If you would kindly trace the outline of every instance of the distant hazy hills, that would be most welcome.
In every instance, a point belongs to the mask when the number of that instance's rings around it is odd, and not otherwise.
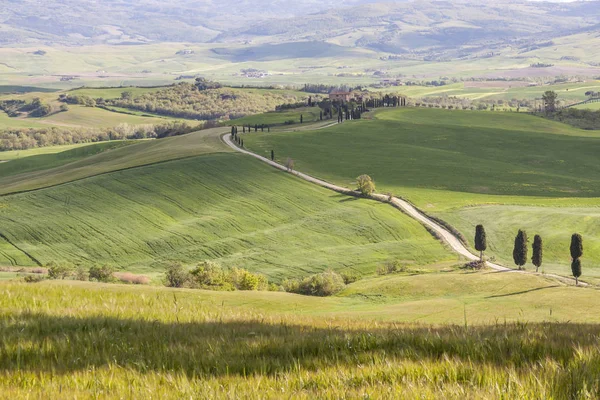
[[[538,42],[575,33],[600,30],[600,1],[557,3],[521,1],[484,2],[474,1],[403,1],[381,2],[365,0],[347,0],[343,2],[327,0],[304,0],[296,3],[285,0],[182,0],[166,2],[159,0],[48,0],[42,3],[38,0],[4,0],[0,12],[0,45],[69,44],[73,45],[106,43],[115,44],[176,41],[193,42],[234,43],[259,46],[301,41],[324,41],[344,47],[357,47],[398,54],[449,51],[449,57],[460,57],[462,52],[467,52],[482,46],[489,48],[496,44]]]

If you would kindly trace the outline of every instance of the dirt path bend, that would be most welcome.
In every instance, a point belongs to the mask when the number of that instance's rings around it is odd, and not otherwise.
[[[455,252],[469,260],[475,261],[480,258],[469,251],[458,238],[444,227],[423,214],[410,203],[402,199],[396,197],[392,197],[391,203],[398,208],[411,217],[429,228],[433,231]],[[328,182],[294,170],[290,171],[284,166],[273,161],[267,158],[239,147],[232,141],[229,133],[221,136],[223,142],[238,152],[249,155],[262,161],[280,170],[288,172],[307,181],[340,193],[356,196],[357,192]],[[488,261],[487,266],[495,271],[515,273],[528,273],[530,272],[516,270],[499,265]],[[543,274],[543,276],[554,278],[564,283],[573,284],[574,280],[566,277],[552,274]],[[370,197],[376,200],[389,203],[388,196],[380,194],[375,194]],[[589,286],[586,282],[579,281],[580,286]]]

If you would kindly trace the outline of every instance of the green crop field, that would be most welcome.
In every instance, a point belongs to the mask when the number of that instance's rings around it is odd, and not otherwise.
[[[231,150],[222,144],[218,136],[225,130],[216,128],[190,134],[158,140],[146,140],[137,142],[125,148],[119,148],[109,152],[104,152],[63,165],[52,168],[0,178],[0,195],[37,189],[56,185],[110,172],[121,170],[204,154],[230,151]],[[32,154],[39,153],[36,148]]]
[[[10,176],[31,173],[35,171],[41,171],[59,167],[66,164],[69,164],[100,153],[134,143],[134,141],[113,141],[79,146],[60,152],[54,153],[33,155],[14,159],[4,163],[0,164],[0,179]]]
[[[319,121],[321,109],[318,107],[305,107],[303,108],[254,115],[232,120],[227,123],[230,125],[244,126],[251,125],[249,126],[262,125],[283,125],[289,122],[293,124],[300,124],[301,115],[303,122],[312,122]]]
[[[0,332],[4,343],[0,350],[0,386],[4,396],[112,398],[139,397],[181,398],[186,397],[221,398],[432,398],[595,398],[600,392],[597,378],[599,369],[597,337],[600,333],[595,311],[600,305],[595,290],[561,287],[537,277],[512,274],[435,274],[360,282],[350,286],[348,293],[325,299],[278,293],[254,292],[212,292],[80,283],[46,283],[36,284],[0,283]],[[377,284],[386,283],[385,300],[369,297],[370,287],[378,296]],[[457,325],[426,325],[427,321],[454,321]],[[475,315],[486,315],[487,324],[477,323]],[[430,290],[432,298],[419,299]]]
[[[600,147],[600,134],[593,131],[583,131],[555,122],[523,114],[511,113],[493,113],[420,109],[379,110],[372,120],[363,119],[316,131],[247,134],[244,138],[245,146],[261,154],[268,154],[272,148],[281,161],[293,157],[297,169],[351,188],[357,175],[365,173],[374,177],[379,193],[391,192],[412,201],[425,211],[440,216],[459,227],[469,240],[477,223],[484,223],[493,242],[488,253],[510,266],[512,262],[512,241],[518,228],[527,228],[531,237],[539,232],[547,236],[546,271],[569,275],[570,258],[567,246],[571,233],[582,231],[586,245],[585,275],[600,277],[600,235],[594,226],[598,224],[597,206],[600,195],[600,171],[596,160]],[[487,207],[471,208],[476,205]]]
[[[8,241],[0,245],[0,264],[32,265],[32,258],[43,264],[54,261],[112,264],[127,270],[152,272],[171,259],[191,264],[207,259],[219,260],[223,265],[238,266],[264,273],[273,278],[300,276],[327,269],[372,273],[384,262],[398,260],[418,266],[448,260],[457,260],[419,224],[385,204],[350,199],[300,181],[241,155],[220,154],[203,156],[104,175],[53,188],[4,197],[0,201],[0,224]],[[126,146],[118,151],[132,150],[135,146]],[[43,217],[38,214],[41,206],[45,211]]]

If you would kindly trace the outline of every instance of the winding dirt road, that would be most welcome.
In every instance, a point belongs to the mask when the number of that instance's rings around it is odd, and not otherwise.
[[[477,260],[480,258],[473,254],[450,232],[442,226],[419,212],[416,208],[406,201],[392,196],[391,203],[408,215],[437,233],[442,240],[450,246],[455,252],[469,260]],[[307,181],[337,192],[352,196],[356,196],[357,192],[333,184],[300,172],[294,170],[288,171],[286,167],[269,159],[239,147],[231,140],[230,134],[224,134],[222,139],[226,144],[236,151],[249,155],[262,161],[276,168],[290,173]],[[489,262],[486,262],[488,266],[496,271],[511,272],[521,272]],[[376,200],[388,203],[388,196],[377,194],[370,196]]]
[[[444,227],[423,214],[410,203],[402,199],[396,197],[392,197],[391,202],[394,206],[409,216],[415,219],[433,231],[455,252],[467,259],[473,261],[477,260],[480,258],[469,251],[458,238]],[[236,151],[249,155],[266,163],[280,170],[288,172],[300,178],[328,189],[344,194],[352,196],[357,196],[358,192],[338,186],[328,182],[294,170],[289,171],[286,167],[269,159],[239,147],[231,140],[230,132],[221,136],[222,141]],[[488,261],[486,263],[488,267],[498,272],[521,273],[540,275],[558,280],[559,281],[571,285],[575,283],[574,279],[563,276],[552,274],[539,274],[535,272],[531,272],[511,269]],[[389,197],[381,194],[375,194],[370,197],[378,201],[389,203]],[[586,287],[590,285],[589,284],[580,280],[578,285]]]

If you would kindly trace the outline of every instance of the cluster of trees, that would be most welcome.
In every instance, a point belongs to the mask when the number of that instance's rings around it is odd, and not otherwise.
[[[11,117],[16,117],[24,114],[31,117],[44,117],[54,112],[51,106],[42,102],[40,98],[35,98],[29,103],[22,100],[10,100],[0,101],[0,111],[7,113]]]
[[[84,95],[73,95],[73,96],[66,94],[60,94],[59,97],[59,101],[69,104],[74,104],[81,105],[89,107],[94,107],[98,104],[103,104],[105,100],[101,98],[95,99],[90,96]]]
[[[346,85],[336,85],[314,84],[305,84],[301,90],[308,93],[327,94],[337,91],[347,92],[354,91],[361,91],[363,90],[362,86],[351,87]]]
[[[513,261],[519,270],[523,270],[528,260],[528,247],[529,241],[526,231],[520,229],[515,237],[513,251]],[[572,274],[578,286],[578,280],[582,273],[581,258],[583,254],[583,240],[580,234],[576,233],[571,236],[570,253],[572,262],[571,267]],[[475,249],[480,252],[480,257],[479,268],[483,265],[484,252],[487,250],[487,239],[485,230],[482,225],[477,225],[475,233]],[[536,268],[537,273],[543,262],[543,241],[541,235],[535,235],[532,247],[532,255],[531,262]]]
[[[115,127],[98,129],[50,127],[46,128],[10,128],[0,132],[0,151],[18,150],[57,145],[98,142],[113,140],[153,138],[160,138],[185,134],[200,129],[184,122],[174,121],[155,125],[140,125],[134,126],[126,124],[121,124]]]
[[[241,290],[273,290],[277,291],[280,289],[275,285],[269,284],[268,280],[264,275],[251,273],[247,270],[238,268],[224,269],[219,264],[209,261],[204,261],[191,270],[186,269],[181,263],[173,263],[168,266],[165,275],[165,285],[169,287],[175,287],[179,288],[183,287],[210,290],[226,291]]]
[[[285,93],[270,92],[266,93],[260,93],[252,91],[228,88],[214,88],[210,87],[199,90],[198,86],[190,83],[181,83],[152,93],[147,93],[141,96],[109,100],[104,100],[108,105],[173,117],[190,119],[207,120],[223,119],[227,120],[274,110],[283,104],[297,103],[302,99],[297,96]]]
[[[568,108],[564,108],[551,113],[545,113],[543,117],[547,118],[565,123],[578,128],[588,130],[600,130],[600,111],[596,111],[584,109]]]
[[[312,275],[302,279],[285,279],[281,285],[270,283],[264,275],[254,273],[242,268],[231,268],[227,269],[212,261],[204,261],[191,270],[186,269],[181,263],[171,263],[166,270],[164,284],[169,287],[182,288],[190,288],[221,291],[233,291],[237,290],[250,291],[281,291],[313,296],[330,296],[339,292],[348,284],[356,281],[359,277],[352,275],[343,275],[333,271],[328,271]]]

